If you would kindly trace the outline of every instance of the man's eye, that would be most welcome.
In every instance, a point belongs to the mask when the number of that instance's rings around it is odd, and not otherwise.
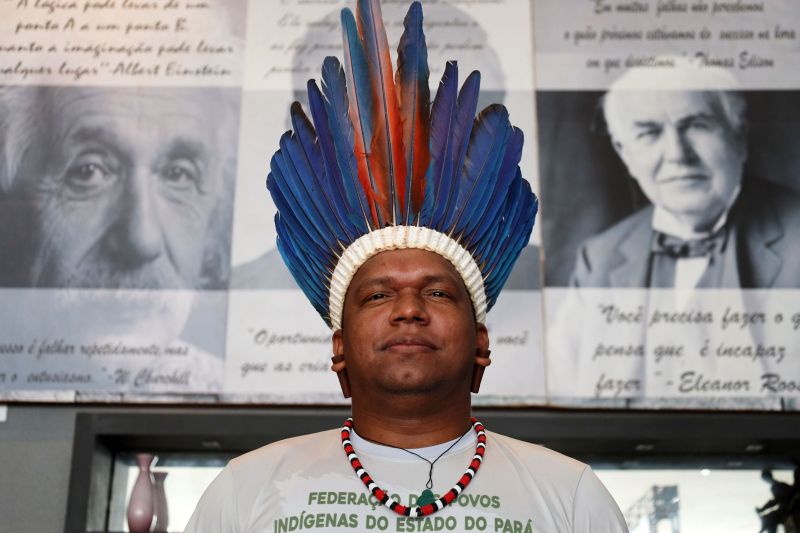
[[[446,298],[450,296],[447,292],[440,290],[434,290],[430,293],[432,297],[441,298]]]
[[[67,170],[65,177],[65,184],[72,192],[79,193],[88,193],[96,191],[109,183],[113,180],[113,176],[109,169],[104,164],[97,162],[78,162]]]
[[[639,130],[636,136],[636,140],[651,140],[656,138],[660,134],[660,130],[656,128],[648,128],[650,129]]]
[[[367,301],[373,301],[380,300],[386,297],[385,293],[376,293],[372,294],[367,297]]]
[[[182,190],[197,187],[199,179],[197,172],[189,162],[172,162],[164,169],[161,175],[162,179],[166,185],[174,189]]]
[[[702,118],[694,119],[690,124],[690,128],[706,131],[712,130],[714,128],[714,124],[711,120]]]

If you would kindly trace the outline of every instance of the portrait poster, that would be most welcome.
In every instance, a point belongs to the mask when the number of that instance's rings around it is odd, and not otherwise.
[[[227,290],[230,278],[230,231],[233,211],[247,4],[244,0],[217,3],[176,1],[84,2],[49,2],[21,0],[0,5],[0,122],[3,159],[0,174],[0,294],[0,390],[5,399],[65,400],[122,399],[127,395],[207,394],[220,391],[223,383]]]
[[[330,331],[306,300],[275,249],[274,206],[264,186],[271,157],[283,132],[292,128],[288,110],[294,99],[306,105],[306,80],[319,77],[323,57],[342,54],[339,11],[355,2],[264,1],[134,0],[104,2],[19,0],[0,4],[0,306],[0,400],[310,403],[343,403],[335,377],[330,371]],[[482,72],[480,107],[502,101],[528,140],[522,157],[523,174],[537,190],[533,64],[532,8],[528,0],[501,0],[490,2],[425,2],[424,9],[433,95],[447,60],[459,61],[461,81],[475,68]],[[488,320],[494,359],[478,401],[491,405],[542,403],[545,395],[538,236],[534,236]],[[401,32],[406,3],[386,2],[383,11],[391,47],[395,48]]]
[[[796,409],[800,398],[800,252],[793,228],[800,219],[800,177],[796,136],[790,134],[800,117],[800,40],[800,9],[792,1],[641,1],[609,0],[558,2],[534,1],[539,160],[542,197],[546,200],[542,222],[545,325],[548,399],[555,405]]]
[[[309,79],[320,79],[320,66],[327,55],[342,57],[340,10],[353,2],[285,2],[276,17],[274,3],[253,2],[247,20],[259,27],[248,31],[236,200],[233,227],[232,274],[229,296],[225,394],[229,401],[280,403],[343,403],[338,382],[331,373],[330,329],[307,302],[283,263],[275,244],[274,206],[264,191],[268,160],[283,132],[292,129],[288,105],[296,99],[307,109],[306,85]],[[520,127],[530,140],[534,135],[533,47],[531,8],[527,0],[504,0],[490,3],[438,2],[422,3],[430,73],[429,84],[433,98],[448,59],[457,61],[460,84],[473,69],[481,71],[481,94],[478,109],[497,101],[507,105],[512,123]],[[540,267],[538,240],[534,237],[523,253],[487,322],[492,344],[492,367],[485,375],[481,393],[473,400],[490,405],[543,403],[544,399],[544,362],[541,330]],[[408,5],[404,2],[383,2],[382,11],[390,48],[397,47]],[[526,143],[521,164],[524,176],[536,187],[535,143]],[[503,30],[511,21],[513,32]]]

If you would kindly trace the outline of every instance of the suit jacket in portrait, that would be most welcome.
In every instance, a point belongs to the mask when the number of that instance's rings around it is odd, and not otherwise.
[[[729,235],[735,243],[735,254],[727,254],[721,288],[800,288],[800,193],[768,181],[744,179],[741,192],[730,212],[727,223]],[[577,287],[647,287],[653,233],[651,223],[654,209],[651,205],[631,215],[603,232],[588,239],[580,246],[570,284]]]

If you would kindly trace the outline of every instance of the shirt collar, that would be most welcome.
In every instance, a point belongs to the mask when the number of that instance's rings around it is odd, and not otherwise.
[[[350,440],[357,454],[363,454],[382,457],[392,459],[408,459],[412,461],[420,461],[420,459],[402,449],[384,445],[369,441],[359,436],[353,428],[350,434]],[[427,447],[419,448],[407,448],[432,462],[459,438],[455,438],[446,442]],[[459,441],[446,455],[451,455],[468,448],[473,449],[477,441],[477,435],[471,426]]]

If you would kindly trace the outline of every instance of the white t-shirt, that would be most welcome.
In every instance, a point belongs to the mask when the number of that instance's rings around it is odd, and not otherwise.
[[[232,460],[206,490],[186,528],[187,533],[244,533],[312,531],[364,531],[387,532],[462,531],[514,533],[619,533],[629,531],[614,500],[588,466],[548,449],[487,431],[487,445],[484,460],[476,476],[464,491],[451,505],[428,517],[414,518],[399,516],[376,500],[357,477],[342,448],[340,430],[332,430],[276,442]],[[379,486],[393,495],[404,505],[414,505],[428,479],[429,464],[402,450],[365,441],[353,432],[351,440],[363,466]],[[475,452],[476,434],[471,430],[454,447],[435,463],[433,474],[433,492],[437,497],[448,491],[464,473]],[[413,450],[432,461],[452,442]]]

